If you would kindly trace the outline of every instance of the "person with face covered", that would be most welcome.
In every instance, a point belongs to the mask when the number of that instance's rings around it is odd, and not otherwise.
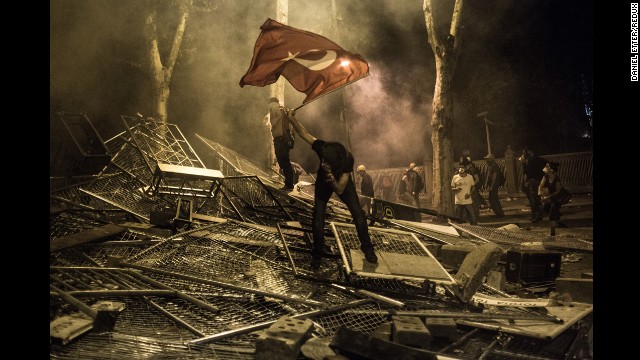
[[[538,188],[538,193],[544,205],[543,210],[544,212],[549,214],[550,235],[555,236],[558,222],[560,219],[560,210],[561,206],[560,197],[562,186],[561,180],[557,175],[558,167],[559,163],[551,162],[546,164],[542,170],[544,174]]]
[[[329,199],[334,192],[347,207],[352,216],[361,246],[360,248],[364,254],[367,262],[375,264],[378,260],[368,232],[368,227],[365,215],[360,205],[355,185],[352,176],[354,161],[352,154],[341,144],[337,142],[328,142],[318,139],[309,133],[299,122],[295,117],[295,111],[286,111],[288,117],[296,132],[305,142],[309,143],[319,158],[321,162],[317,175],[314,193],[314,203],[312,224],[313,240],[313,246],[311,251],[312,259],[311,265],[313,269],[318,269],[321,264],[321,260],[324,254],[324,227],[326,207]]]
[[[474,180],[471,176],[467,174],[465,165],[461,163],[458,167],[458,173],[453,176],[451,183],[452,190],[454,193],[455,216],[462,220],[465,211],[471,225],[477,225],[477,221],[473,207],[472,193],[474,186]]]
[[[293,139],[289,119],[286,114],[284,107],[280,106],[278,98],[271,97],[268,104],[271,127],[271,131],[273,138],[274,148],[276,159],[285,179],[285,183],[282,189],[286,191],[293,190],[294,186],[294,173],[289,154],[290,149],[293,148]]]

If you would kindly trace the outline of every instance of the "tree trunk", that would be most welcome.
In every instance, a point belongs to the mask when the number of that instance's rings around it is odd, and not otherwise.
[[[189,14],[190,6],[190,1],[185,1],[179,5],[179,14],[180,18],[174,36],[169,53],[164,65],[161,58],[159,48],[157,32],[157,16],[156,1],[147,1],[147,13],[145,21],[145,34],[147,46],[147,67],[149,74],[150,85],[151,89],[153,118],[157,121],[167,123],[168,111],[167,105],[170,93],[169,87],[173,70],[178,56],[186,25]]]
[[[453,156],[452,138],[453,120],[453,103],[451,94],[449,94],[452,83],[453,75],[444,61],[436,58],[436,80],[433,100],[432,105],[433,112],[431,122],[431,139],[433,146],[433,175],[432,190],[433,198],[432,202],[436,207],[437,211],[441,213],[453,215],[454,211],[453,200],[453,196],[450,185],[453,174],[452,170],[454,161]]]
[[[431,130],[431,138],[433,149],[433,161],[432,204],[439,213],[454,215],[454,209],[453,196],[450,185],[453,174],[453,163],[454,163],[452,142],[453,136],[453,79],[460,52],[461,40],[460,32],[461,28],[460,20],[462,15],[463,5],[463,0],[456,0],[454,6],[449,32],[444,35],[435,20],[433,2],[432,0],[424,0],[423,7],[429,42],[433,50],[436,66],[436,79],[432,107]]]
[[[156,121],[160,121],[167,124],[167,104],[169,96],[170,91],[169,90],[169,82],[163,82],[159,84],[154,82],[153,86],[153,104],[154,118]]]

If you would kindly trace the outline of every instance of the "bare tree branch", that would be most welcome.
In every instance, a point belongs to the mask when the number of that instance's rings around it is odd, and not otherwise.
[[[429,42],[431,46],[433,51],[439,57],[443,56],[441,51],[442,45],[441,36],[439,36],[437,28],[434,20],[432,0],[424,0],[423,7],[423,13],[424,11]]]
[[[157,32],[157,10],[155,4],[148,2],[146,7],[147,13],[145,20],[145,36],[147,40],[147,45],[149,68],[153,74],[159,73],[162,69],[162,64],[158,45]]]
[[[464,0],[456,0],[452,17],[452,20],[450,29],[450,33],[454,40],[452,57],[451,61],[454,69],[456,68],[462,44],[463,35],[462,31],[463,27],[461,24],[461,16],[463,12],[463,8]]]
[[[187,3],[180,7],[181,13],[179,22],[177,28],[175,32],[174,37],[171,48],[165,67],[166,68],[165,75],[165,81],[170,81],[176,60],[178,56],[185,30],[190,8],[188,3]]]

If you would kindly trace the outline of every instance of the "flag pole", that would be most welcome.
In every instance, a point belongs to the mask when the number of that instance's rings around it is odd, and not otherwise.
[[[302,107],[326,95],[342,88],[348,85],[365,78],[365,77],[369,76],[369,73],[366,74],[366,75],[359,78],[355,80],[344,84],[326,93],[321,95],[306,103],[301,104],[301,105],[294,109],[292,110],[295,111],[296,111]]]

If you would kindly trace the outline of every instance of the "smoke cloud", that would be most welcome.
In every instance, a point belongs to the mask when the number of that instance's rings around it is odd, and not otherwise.
[[[405,166],[411,162],[421,163],[431,155],[431,107],[435,78],[434,56],[428,41],[421,0],[335,0],[337,17],[334,22],[331,0],[289,1],[287,24],[331,38],[346,50],[360,54],[370,64],[370,75],[301,108],[297,116],[313,135],[328,141],[339,141],[350,145],[356,161],[372,169]],[[532,11],[538,9],[570,11],[553,2],[497,0],[488,4],[465,3],[465,40],[454,83],[454,152],[471,148],[474,159],[486,155],[485,125],[474,115],[488,110],[488,118],[500,125],[492,129],[492,144],[498,157],[509,143],[515,150],[538,132],[536,109],[545,108],[545,124],[578,119],[564,104],[581,105],[579,95],[559,95],[562,88],[582,71],[590,76],[590,65],[576,66],[576,57],[591,58],[591,48],[576,41],[571,32],[552,37],[559,26],[549,28],[549,15]],[[168,121],[177,124],[191,143],[198,142],[195,133],[218,142],[258,162],[266,161],[265,145],[271,138],[261,121],[267,112],[268,87],[239,86],[239,80],[248,69],[260,27],[268,17],[276,20],[276,0],[201,0],[190,14],[180,54],[172,76]],[[50,63],[51,111],[85,111],[104,140],[124,130],[120,115],[151,114],[151,103],[144,70],[143,1],[111,0],[51,0]],[[161,28],[159,41],[162,56],[166,57],[175,26],[176,1],[160,0],[159,5]],[[317,160],[309,145],[298,139],[290,157],[311,172],[318,168]],[[294,108],[302,104],[304,96],[285,83],[285,106]],[[568,47],[575,54],[569,59],[562,59],[570,50],[554,50],[552,59],[548,59],[547,43]],[[583,26],[571,31],[583,31],[591,15],[584,11]],[[548,80],[547,71],[557,78]],[[532,91],[552,95],[532,95]],[[548,151],[562,150],[549,146]],[[565,126],[570,131],[573,123]]]

